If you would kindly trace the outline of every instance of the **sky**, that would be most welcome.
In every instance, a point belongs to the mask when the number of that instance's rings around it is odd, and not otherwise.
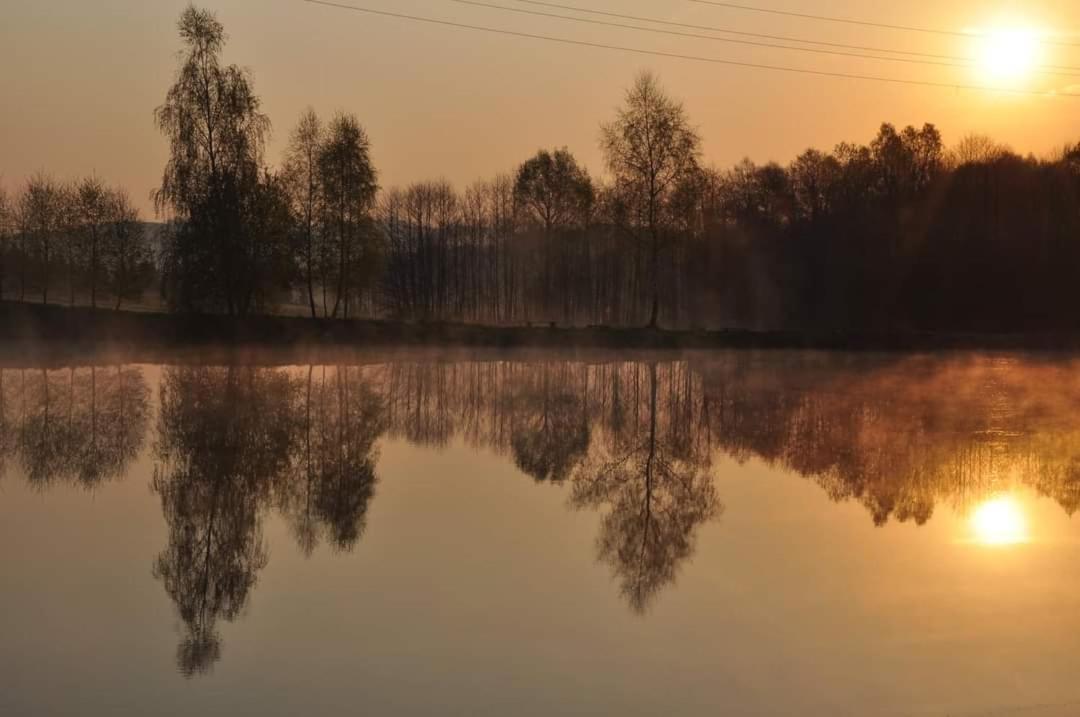
[[[628,85],[641,70],[654,70],[671,95],[681,100],[703,138],[705,162],[724,168],[743,158],[786,163],[808,147],[827,149],[842,141],[869,142],[880,123],[936,123],[950,145],[969,133],[986,133],[1022,152],[1046,155],[1080,138],[1080,97],[1024,95],[956,87],[988,84],[986,63],[960,68],[823,55],[648,33],[513,13],[446,0],[340,0],[344,4],[567,39],[749,63],[942,83],[949,87],[913,86],[781,72],[600,49],[425,24],[292,0],[203,0],[199,5],[215,10],[230,36],[224,59],[249,69],[274,128],[266,160],[277,165],[297,115],[309,105],[327,117],[340,110],[355,113],[368,130],[383,187],[442,177],[460,186],[510,170],[541,147],[568,147],[595,175],[604,172],[598,141],[600,124],[612,118]],[[147,218],[154,218],[150,194],[159,181],[169,147],[152,122],[175,72],[180,46],[175,22],[188,0],[6,0],[0,38],[0,180],[11,192],[37,171],[68,179],[89,174],[126,187]],[[854,0],[744,0],[759,7],[953,31],[981,28],[1035,28],[1051,34],[1055,44],[1041,46],[1039,64],[1076,67],[1075,77],[1023,73],[1013,86],[1080,94],[1080,4],[1074,0],[869,2]],[[967,57],[984,52],[972,38],[824,22],[713,6],[686,0],[551,0],[561,4],[704,26],[895,50]],[[499,5],[602,19],[510,0],[482,0]]]

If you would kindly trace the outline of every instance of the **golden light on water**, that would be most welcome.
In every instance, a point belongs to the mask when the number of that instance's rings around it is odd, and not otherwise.
[[[1023,543],[1028,540],[1027,522],[1022,507],[1016,499],[1008,496],[1000,496],[982,504],[975,509],[971,518],[971,525],[975,538],[979,543],[989,546],[1007,546]]]
[[[1012,27],[980,30],[977,34],[977,65],[984,81],[1001,86],[1014,86],[1028,80],[1040,65],[1042,47],[1039,33],[1030,29]]]

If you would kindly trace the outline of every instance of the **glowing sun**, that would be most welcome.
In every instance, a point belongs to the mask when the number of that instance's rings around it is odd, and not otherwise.
[[[1041,46],[1039,34],[1032,30],[1017,28],[997,28],[980,31],[977,36],[977,65],[981,73],[987,81],[1002,84],[1018,83],[1029,78],[1039,65]]]
[[[1005,496],[993,499],[977,507],[971,517],[972,530],[978,542],[991,546],[1004,546],[1022,543],[1028,539],[1026,518],[1018,502],[1013,498]]]

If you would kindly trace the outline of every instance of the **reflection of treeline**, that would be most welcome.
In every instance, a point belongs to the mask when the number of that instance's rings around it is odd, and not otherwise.
[[[708,457],[685,424],[691,379],[686,366],[585,366],[570,364],[420,364],[297,369],[232,368],[166,368],[162,377],[153,488],[161,499],[169,540],[155,562],[154,573],[176,605],[186,630],[178,651],[179,666],[188,675],[208,670],[222,654],[216,622],[240,616],[268,559],[262,525],[268,513],[277,512],[287,520],[302,551],[309,555],[321,541],[339,550],[352,550],[362,535],[376,484],[377,441],[387,432],[419,444],[441,446],[460,434],[475,445],[511,453],[517,465],[538,480],[575,481],[572,504],[605,512],[598,542],[598,555],[612,567],[631,606],[643,611],[692,553],[695,530],[721,510],[707,469]]]
[[[267,515],[278,514],[287,522],[301,551],[310,556],[319,545],[348,552],[361,541],[377,484],[378,444],[383,435],[441,449],[456,440],[505,456],[537,483],[563,485],[570,506],[600,513],[595,555],[609,568],[629,607],[645,612],[694,552],[696,535],[723,510],[714,468],[717,456],[762,461],[813,479],[834,501],[858,501],[878,525],[892,520],[925,523],[939,504],[963,508],[1005,490],[1024,485],[1058,502],[1071,515],[1080,505],[1080,382],[1074,363],[987,357],[928,357],[732,352],[646,362],[401,361],[374,365],[281,369],[243,366],[164,368],[161,380],[153,488],[161,502],[169,537],[152,570],[176,605],[185,628],[177,659],[187,675],[209,669],[222,653],[217,624],[241,616],[269,558],[263,531]],[[110,367],[59,371],[0,370],[0,458],[17,458],[28,480],[38,486],[65,480],[88,486],[121,475],[141,449],[148,421],[149,391],[139,369]]]
[[[384,430],[382,400],[349,368],[310,370],[301,375],[286,370],[230,367],[166,369],[162,378],[156,452],[158,463],[152,487],[160,497],[169,531],[168,543],[155,562],[154,572],[176,604],[187,631],[178,651],[179,666],[188,675],[209,669],[221,654],[216,621],[236,619],[243,610],[268,556],[261,530],[267,511],[278,510],[289,522],[302,550],[309,555],[323,539],[338,549],[350,550],[361,536],[376,483],[376,441]]]
[[[1074,465],[1080,453],[1080,429],[1072,420],[1080,401],[1080,388],[1071,365],[988,358],[948,359],[801,358],[795,361],[754,359],[732,355],[729,360],[701,364],[714,447],[740,460],[756,458],[815,479],[834,500],[858,500],[879,525],[891,519],[926,523],[938,503],[962,507],[1023,484],[1057,501],[1070,514],[1080,507],[1080,473]]]
[[[149,389],[140,369],[116,366],[60,370],[0,369],[0,476],[8,459],[15,458],[31,485],[44,487],[63,481],[92,489],[104,482],[122,477],[143,446],[149,418]]]
[[[569,452],[581,458],[592,445],[594,437],[613,450],[631,441],[631,437],[644,431],[652,415],[650,366],[636,362],[587,364],[571,361],[526,363],[499,361],[491,362],[401,362],[365,369],[386,394],[390,434],[424,445],[442,446],[458,435],[475,447],[489,448],[511,456],[525,472],[538,480],[568,478],[574,459],[549,455],[553,451]],[[696,396],[700,404],[701,380],[686,362],[664,363],[658,367],[656,412],[660,433],[678,445],[681,452],[707,464],[708,448],[700,442],[704,435],[695,429],[700,419],[700,406],[693,405]],[[550,466],[565,466],[554,471]]]
[[[223,62],[226,34],[214,14],[191,7],[181,15],[182,56],[176,77],[155,117],[171,151],[155,201],[171,221],[161,249],[162,291],[177,311],[243,314],[279,309],[283,303],[312,316],[484,322],[840,329],[1052,330],[1079,327],[1069,308],[1080,299],[1074,268],[1080,264],[1080,144],[1047,161],[1021,157],[985,138],[969,137],[948,152],[935,126],[897,128],[886,123],[867,144],[842,143],[830,151],[808,150],[786,165],[743,162],[730,169],[708,168],[702,162],[701,141],[683,107],[649,74],[639,77],[599,139],[605,162],[603,177],[591,176],[567,149],[541,150],[505,174],[460,190],[441,180],[400,188],[380,189],[370,139],[357,117],[343,112],[325,121],[309,109],[298,119],[278,168],[271,168],[264,150],[270,127],[249,72]],[[64,267],[74,288],[104,288],[119,299],[138,294],[145,280],[145,249],[131,230],[133,214],[120,195],[90,181],[69,192],[42,178],[33,180],[8,212],[0,200],[0,295],[25,298],[29,287],[45,293]]]
[[[661,589],[675,581],[680,565],[692,555],[697,529],[722,511],[709,471],[710,453],[706,432],[699,430],[702,414],[700,381],[685,363],[646,364],[630,363],[593,365],[568,362],[525,363],[519,362],[394,364],[381,368],[387,393],[390,431],[415,442],[444,445],[456,435],[474,445],[509,455],[520,470],[538,481],[569,482],[571,505],[603,512],[597,543],[598,557],[611,567],[631,608],[644,612]]]
[[[601,456],[624,457],[656,417],[656,433],[678,459],[707,469],[716,453],[742,461],[758,459],[816,479],[834,500],[860,500],[878,524],[891,520],[926,522],[937,504],[962,506],[1022,483],[1052,498],[1071,514],[1080,507],[1080,430],[1071,420],[1080,406],[1080,385],[1069,364],[986,358],[959,359],[729,353],[657,365],[655,412],[652,408],[650,366],[640,364],[526,363],[433,363],[399,364],[374,369],[386,391],[390,432],[415,442],[443,446],[456,436],[507,455],[525,472],[539,481],[577,479]]]

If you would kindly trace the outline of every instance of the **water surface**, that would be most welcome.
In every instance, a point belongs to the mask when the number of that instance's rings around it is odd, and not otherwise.
[[[214,364],[132,365],[117,359],[0,369],[0,715],[262,714],[645,715],[951,715],[1080,713],[1074,666],[1080,632],[1079,524],[1070,518],[1080,505],[1080,363],[1070,357],[970,354],[924,356],[729,352],[625,359],[552,355],[347,357],[332,365],[276,366],[253,357]]]

